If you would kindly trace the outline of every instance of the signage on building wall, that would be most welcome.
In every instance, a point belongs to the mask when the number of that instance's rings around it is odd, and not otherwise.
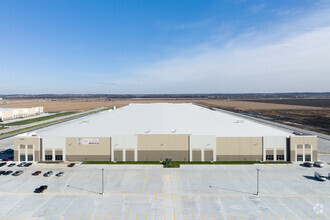
[[[95,144],[99,144],[99,139],[92,139],[78,138],[78,145],[86,145]]]

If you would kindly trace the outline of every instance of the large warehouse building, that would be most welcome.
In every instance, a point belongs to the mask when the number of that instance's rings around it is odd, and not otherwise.
[[[38,115],[43,113],[43,107],[33,107],[31,108],[0,108],[0,121],[13,120],[11,119],[21,118]]]
[[[14,157],[16,161],[164,161],[167,156],[176,161],[313,161],[317,159],[317,136],[299,136],[268,126],[225,113],[208,109],[192,104],[131,104],[118,109],[102,112],[86,117],[39,130],[33,133],[17,136],[14,141]]]

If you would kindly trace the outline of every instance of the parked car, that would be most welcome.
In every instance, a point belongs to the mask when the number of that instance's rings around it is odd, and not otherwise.
[[[44,191],[45,190],[49,187],[47,185],[43,185],[41,186],[40,187],[35,189],[35,193],[43,193]]]
[[[6,171],[0,171],[0,175],[4,175]]]
[[[53,173],[52,171],[49,171],[45,173],[44,176],[47,177],[51,176]]]
[[[30,163],[26,163],[24,166],[24,167],[28,167],[32,165],[33,164],[29,162]]]
[[[60,172],[55,175],[58,177],[60,177],[64,175],[64,172]]]
[[[15,163],[12,163],[8,165],[8,167],[12,167],[16,165]]]
[[[36,171],[31,175],[37,176],[43,172],[40,171]]]
[[[75,165],[75,163],[71,163],[67,166],[70,167],[76,166]]]
[[[314,176],[317,180],[322,181],[326,181],[326,177],[321,175],[320,173],[316,172],[315,172]]]
[[[16,166],[21,167],[22,167],[26,164],[28,163],[26,162],[22,162],[18,165]]]
[[[20,170],[18,171],[17,171],[11,175],[15,176],[18,176],[24,173],[24,171]]]
[[[7,157],[6,159],[2,159],[2,161],[9,161],[9,159]]]
[[[2,162],[1,164],[0,162],[0,167],[2,167],[8,163],[6,162]]]
[[[304,161],[303,166],[308,167],[313,167],[313,163],[309,162],[305,162]]]
[[[14,171],[7,171],[3,174],[6,175],[8,175],[12,173]]]
[[[324,162],[320,161],[315,161],[314,164],[314,166],[322,168],[324,166]]]

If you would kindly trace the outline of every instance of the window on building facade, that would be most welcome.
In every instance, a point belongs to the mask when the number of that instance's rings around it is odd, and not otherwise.
[[[266,155],[266,160],[270,160],[273,161],[274,159],[274,155]]]
[[[311,161],[311,155],[305,155],[305,161]]]
[[[303,161],[303,155],[297,155],[297,161]]]
[[[284,155],[277,155],[277,160],[284,160]]]
[[[20,161],[25,161],[25,155],[20,155]]]
[[[45,155],[45,160],[52,160],[52,155]]]
[[[63,161],[63,155],[55,155],[55,160],[59,161]]]
[[[28,161],[33,161],[33,155],[28,155]]]

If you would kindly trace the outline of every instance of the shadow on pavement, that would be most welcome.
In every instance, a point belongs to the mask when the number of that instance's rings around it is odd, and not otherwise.
[[[92,191],[77,187],[68,185],[67,187],[70,188],[68,187],[72,188],[77,189],[79,190],[88,192],[93,193],[100,194],[100,192],[98,192]]]
[[[241,191],[232,189],[225,188],[213,186],[209,185],[209,188],[212,188],[226,190],[236,192],[244,193],[247,194],[251,194],[255,195],[257,193],[253,193]]]

